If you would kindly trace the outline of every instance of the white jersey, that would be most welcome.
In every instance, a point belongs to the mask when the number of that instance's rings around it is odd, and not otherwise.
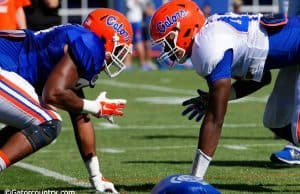
[[[204,77],[212,73],[213,70],[222,59],[226,50],[233,49],[233,61],[231,67],[231,76],[244,79],[250,79],[256,81],[260,81],[263,75],[263,71],[269,48],[268,36],[266,31],[260,24],[261,14],[255,15],[238,15],[231,13],[233,14],[219,15],[214,15],[208,18],[207,23],[195,37],[191,59],[198,74]]]

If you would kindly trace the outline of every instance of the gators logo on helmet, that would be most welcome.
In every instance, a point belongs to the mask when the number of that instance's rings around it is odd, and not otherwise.
[[[115,10],[106,8],[100,8],[102,9],[97,9],[89,14],[85,20],[82,25],[96,34],[100,38],[104,41],[105,50],[106,54],[105,67],[105,72],[111,77],[115,77],[121,73],[126,67],[124,61],[128,54],[132,54],[132,40],[133,34],[131,25],[125,16],[119,12]]]
[[[150,25],[150,34],[155,45],[156,44],[161,44],[165,48],[158,59],[160,63],[165,63],[165,61],[170,61],[168,64],[171,69],[174,65],[174,62],[183,63],[186,59],[189,51],[192,45],[193,39],[196,33],[200,31],[206,20],[205,16],[203,14],[197,4],[190,0],[173,0],[163,5],[156,11],[151,20]]]

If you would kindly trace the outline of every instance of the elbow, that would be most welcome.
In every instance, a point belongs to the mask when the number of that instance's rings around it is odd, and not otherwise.
[[[59,97],[63,96],[63,90],[59,89],[53,89],[55,90],[47,91],[43,91],[42,99],[45,104],[54,105],[60,105],[61,103],[61,98]]]

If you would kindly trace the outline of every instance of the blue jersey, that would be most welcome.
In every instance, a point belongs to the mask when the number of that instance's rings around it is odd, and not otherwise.
[[[36,32],[25,30],[25,38],[19,38],[15,39],[0,37],[0,68],[15,72],[24,78],[36,88],[42,89],[49,75],[55,66],[62,58],[64,54],[64,49],[65,45],[68,45],[70,55],[82,74],[81,77],[89,82],[91,87],[94,83],[95,79],[102,69],[105,55],[104,43],[95,34],[79,25],[74,25],[68,24],[54,27],[49,29]]]

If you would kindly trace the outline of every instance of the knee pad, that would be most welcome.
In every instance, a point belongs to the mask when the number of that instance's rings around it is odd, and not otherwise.
[[[57,120],[52,120],[43,123],[37,126],[33,126],[26,128],[21,131],[25,136],[28,140],[32,146],[33,150],[35,151],[51,143],[59,134],[61,130],[61,121]]]
[[[21,130],[10,126],[7,126],[1,129],[0,130],[0,147],[2,147],[7,141],[11,136],[20,131]]]

